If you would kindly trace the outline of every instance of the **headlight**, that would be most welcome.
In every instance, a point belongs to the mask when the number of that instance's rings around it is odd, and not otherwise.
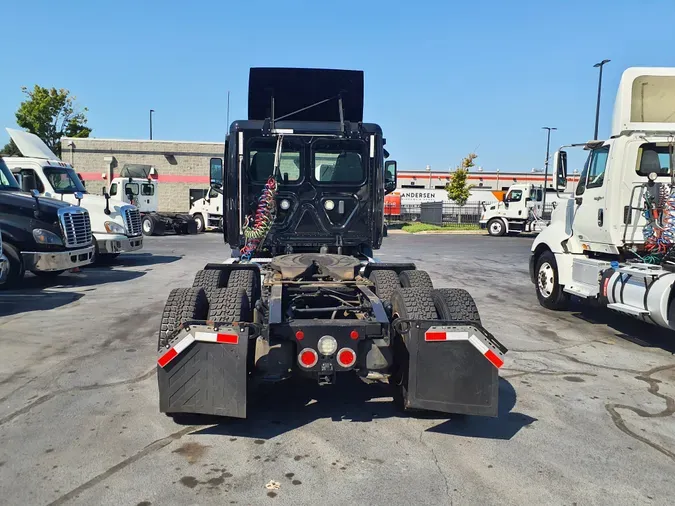
[[[324,206],[327,211],[331,211],[334,209],[335,205],[333,201],[331,200],[327,200],[324,202]]]
[[[105,228],[108,233],[119,234],[125,234],[126,230],[125,230],[124,226],[121,225],[117,223],[109,221],[105,221],[104,226]]]
[[[56,234],[46,230],[42,229],[34,229],[32,233],[34,238],[36,242],[40,244],[59,245],[63,245],[62,239]]]

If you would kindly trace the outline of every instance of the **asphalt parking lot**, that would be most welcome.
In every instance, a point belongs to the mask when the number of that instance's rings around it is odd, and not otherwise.
[[[197,426],[179,425],[159,413],[155,372],[157,328],[165,299],[172,288],[190,285],[196,271],[209,261],[224,260],[227,253],[219,234],[149,238],[142,253],[122,256],[109,266],[88,268],[81,273],[64,275],[49,287],[29,277],[23,290],[0,293],[0,486],[3,504],[19,505],[314,504],[540,504],[555,505],[622,504],[672,504],[675,470],[675,334],[607,313],[577,308],[565,313],[551,313],[539,307],[526,269],[531,239],[460,235],[390,235],[375,256],[386,261],[412,261],[431,274],[437,287],[465,287],[475,296],[485,326],[510,349],[501,374],[499,418],[406,417],[395,411],[386,386],[345,381],[329,389],[294,383],[273,386],[250,410],[249,419]],[[274,479],[280,485],[270,491],[264,486]]]

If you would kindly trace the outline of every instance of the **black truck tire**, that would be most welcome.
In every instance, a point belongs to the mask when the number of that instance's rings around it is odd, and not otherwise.
[[[481,321],[477,307],[473,298],[466,290],[457,288],[442,288],[433,290],[431,294],[436,309],[441,320],[460,321],[464,321],[476,323],[480,325]]]
[[[487,224],[487,228],[489,235],[494,236],[504,236],[506,233],[506,226],[503,220],[499,218],[492,218]]]
[[[254,271],[247,269],[237,269],[230,271],[229,278],[227,282],[227,288],[241,288],[245,290],[249,300],[249,306],[253,306],[259,297],[257,293],[256,274]]]
[[[206,295],[203,288],[176,288],[171,291],[168,298],[163,311],[158,341],[158,350],[168,347],[169,341],[169,336],[182,324],[188,321],[195,320],[206,320],[208,313],[208,303]]]
[[[538,300],[543,307],[553,310],[565,310],[569,305],[571,295],[565,292],[559,282],[557,263],[554,255],[551,251],[546,251],[537,258],[535,266],[535,287]]]
[[[243,288],[231,287],[226,288],[221,288],[216,290],[212,293],[209,305],[208,317],[209,321],[218,322],[249,322],[251,319],[251,315],[248,296],[246,292]]]
[[[431,290],[423,288],[401,288],[394,291],[391,298],[392,308],[392,314],[396,317],[404,319],[436,320],[438,317]],[[395,406],[402,411],[407,411],[405,404],[405,399],[407,395],[409,361],[406,345],[400,337],[395,336],[394,349],[396,369],[390,380],[393,387],[392,395]]]
[[[205,224],[203,215],[200,213],[194,213],[193,218],[197,226],[197,233],[201,233],[205,231]]]
[[[25,272],[21,256],[19,252],[15,247],[4,241],[3,247],[3,251],[9,262],[9,273],[6,281],[0,288],[13,288],[23,279]]]
[[[399,278],[400,278],[401,286],[407,288],[416,288],[432,290],[434,287],[430,275],[426,271],[416,270],[406,270],[401,272]]]
[[[368,278],[374,285],[375,293],[381,300],[390,301],[392,295],[395,290],[401,287],[399,276],[394,270],[373,270]]]
[[[142,227],[143,235],[148,236],[152,236],[154,232],[156,226],[156,222],[155,218],[151,215],[144,215],[142,219]]]
[[[210,304],[211,302],[211,295],[214,291],[227,286],[227,282],[228,272],[226,271],[214,269],[208,269],[204,270],[200,270],[196,275],[193,282],[193,288],[203,288],[206,294]]]

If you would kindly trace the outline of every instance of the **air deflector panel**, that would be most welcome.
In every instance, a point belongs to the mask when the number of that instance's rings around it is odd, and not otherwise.
[[[279,118],[323,100],[341,95],[343,100],[344,120],[360,123],[363,119],[364,82],[363,71],[327,69],[291,68],[278,68],[260,67],[250,69],[249,79],[248,120],[262,120],[271,117],[271,97],[274,96],[275,106],[274,118]],[[288,117],[288,121],[340,121],[338,100],[334,99]]]

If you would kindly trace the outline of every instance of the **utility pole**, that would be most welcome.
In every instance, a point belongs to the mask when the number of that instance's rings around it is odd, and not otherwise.
[[[226,127],[226,131],[230,130],[229,129],[230,124],[229,120],[230,114],[230,92],[228,89],[227,96],[227,112]]]
[[[544,212],[546,203],[546,195],[548,175],[549,166],[550,150],[550,145],[551,131],[558,129],[555,127],[543,127],[541,128],[547,130],[547,142],[546,149],[545,170],[544,189],[542,203],[542,217]]]
[[[602,78],[603,70],[603,66],[612,60],[606,59],[600,62],[595,64],[593,68],[599,68],[599,74],[598,87],[597,98],[596,113],[595,122],[594,135],[593,140],[598,140],[599,115],[600,111],[601,95]]]
[[[151,141],[153,138],[153,133],[152,116],[155,111],[151,109],[150,108],[149,121],[149,130],[150,135],[149,137]]]

